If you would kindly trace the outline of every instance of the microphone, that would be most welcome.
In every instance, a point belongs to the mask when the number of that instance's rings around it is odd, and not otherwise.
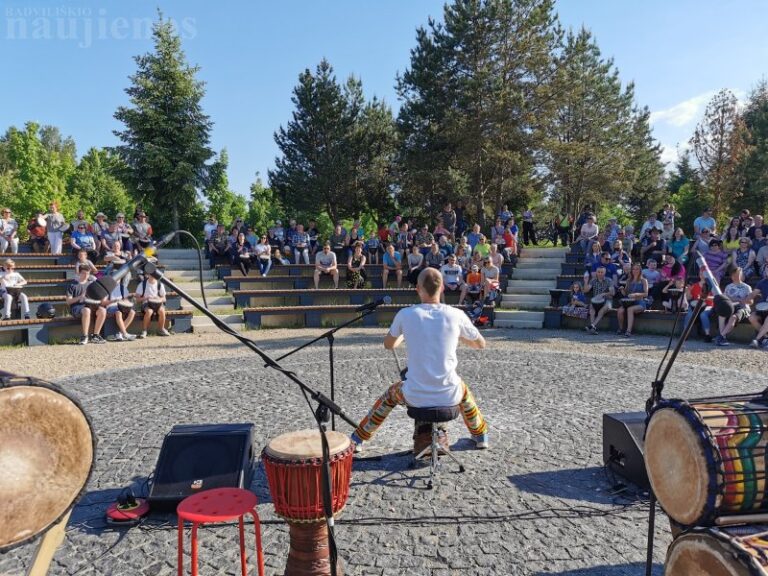
[[[172,231],[174,232],[170,232],[164,236],[158,241],[153,244],[152,249],[156,250],[171,242],[177,235],[177,231]]]
[[[375,309],[379,306],[383,304],[391,304],[392,298],[388,295],[386,295],[381,298],[369,303],[364,304],[356,308],[354,312],[361,312],[370,311]]]

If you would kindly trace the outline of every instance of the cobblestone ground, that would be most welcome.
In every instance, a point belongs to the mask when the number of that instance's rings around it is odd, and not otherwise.
[[[665,341],[647,338],[647,357],[579,352],[515,350],[514,343],[481,351],[462,350],[460,372],[472,388],[490,425],[493,447],[488,451],[473,451],[461,421],[450,423],[451,441],[468,470],[463,475],[444,469],[439,487],[429,492],[419,480],[427,471],[408,469],[409,458],[397,454],[411,447],[412,422],[397,408],[362,456],[382,459],[355,462],[350,497],[337,529],[338,544],[349,575],[522,575],[545,574],[596,576],[642,575],[644,571],[647,508],[613,496],[601,460],[601,414],[642,408]],[[254,422],[259,447],[281,432],[312,427],[311,414],[294,384],[279,374],[264,369],[259,360],[242,357],[184,362],[141,371],[135,369],[58,380],[80,399],[90,414],[99,440],[97,461],[87,494],[74,511],[66,537],[52,564],[51,575],[175,575],[176,535],[173,516],[154,516],[141,528],[115,531],[105,526],[102,513],[124,486],[132,483],[138,491],[153,470],[163,437],[175,423]],[[337,400],[354,420],[360,418],[397,373],[391,353],[381,348],[381,334],[337,339]],[[760,373],[685,363],[673,369],[667,389],[672,396],[687,397],[763,390],[766,381]],[[288,546],[287,527],[275,518],[262,465],[258,466],[252,488],[259,497],[268,575],[282,574]],[[229,526],[201,530],[201,574],[238,574],[236,528]],[[327,353],[322,345],[298,354],[285,362],[312,386],[327,391]],[[0,574],[21,575],[33,554],[29,545],[0,556]],[[661,564],[670,539],[667,521],[661,514],[656,535],[655,574],[662,574]],[[288,342],[270,345],[273,352]]]

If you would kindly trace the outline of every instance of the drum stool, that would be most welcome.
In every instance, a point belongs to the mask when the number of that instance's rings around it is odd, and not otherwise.
[[[461,412],[459,406],[451,406],[447,407],[432,407],[428,408],[408,407],[407,412],[408,416],[417,421],[431,424],[431,443],[418,454],[414,457],[413,466],[426,454],[431,453],[430,464],[430,473],[427,485],[428,489],[433,489],[433,480],[437,473],[440,466],[439,457],[442,454],[446,455],[457,464],[459,468],[459,472],[464,472],[465,468],[461,463],[452,453],[450,449],[440,443],[440,437],[441,431],[437,425],[443,423],[451,421],[457,418]]]
[[[258,575],[264,576],[264,565],[259,517],[256,510],[257,498],[252,492],[238,488],[217,488],[198,493],[184,499],[177,508],[178,520],[178,576],[183,576],[183,566],[184,520],[192,522],[191,539],[191,552],[192,576],[198,576],[198,549],[197,534],[198,526],[204,523],[214,523],[227,522],[237,519],[239,524],[239,539],[242,576],[247,576],[247,559],[245,550],[244,531],[244,514],[250,514],[254,520]]]

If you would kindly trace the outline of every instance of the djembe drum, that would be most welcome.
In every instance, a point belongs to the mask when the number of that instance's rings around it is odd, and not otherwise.
[[[730,524],[752,520],[751,515],[768,513],[768,485],[766,481],[766,452],[768,448],[768,401],[762,394],[719,397],[689,401],[671,400],[661,402],[651,413],[645,437],[645,457],[649,480],[660,505],[673,520],[685,527]]]
[[[674,540],[668,549],[665,565],[665,576],[700,576],[704,574],[720,576],[768,576],[768,525],[753,525],[725,528],[696,528],[684,533]]]
[[[290,548],[284,576],[318,576],[330,574],[330,560],[322,494],[322,450],[320,433],[316,430],[303,430],[283,434],[270,441],[263,451],[262,456],[272,498],[276,513],[289,523],[290,537]],[[346,435],[330,430],[327,434],[330,454],[332,506],[334,518],[345,506],[349,493],[354,448]],[[343,573],[340,561],[337,566],[338,575]]]
[[[72,507],[82,493],[91,473],[95,448],[95,442],[88,418],[80,406],[61,389],[51,384],[32,378],[19,377],[0,371],[0,503],[0,553],[46,533],[37,550],[28,574],[45,574],[55,551],[64,536],[64,530]]]

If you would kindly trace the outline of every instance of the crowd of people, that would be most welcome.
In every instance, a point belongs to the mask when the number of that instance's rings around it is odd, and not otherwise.
[[[130,224],[123,213],[117,213],[111,222],[103,212],[97,213],[93,220],[88,220],[82,210],[78,211],[74,220],[68,222],[60,212],[57,202],[52,202],[47,213],[40,212],[30,219],[26,228],[33,251],[39,253],[63,254],[67,250],[76,256],[74,280],[66,286],[65,299],[71,315],[80,320],[82,333],[79,344],[104,343],[102,331],[107,318],[113,317],[118,330],[112,339],[122,341],[145,338],[153,319],[158,321],[158,332],[162,337],[171,335],[166,328],[166,290],[154,277],[141,277],[134,293],[129,292],[130,277],[126,277],[107,298],[98,301],[87,298],[87,289],[89,284],[110,271],[111,267],[122,265],[139,252],[153,244],[153,230],[146,213],[138,207]],[[12,320],[15,302],[23,319],[30,319],[29,299],[24,291],[27,281],[16,269],[16,262],[10,257],[0,263],[0,296],[3,306],[0,321]],[[20,225],[9,208],[3,208],[0,223],[0,253],[18,254]],[[143,311],[142,330],[137,337],[127,331],[136,317],[135,303]],[[105,263],[108,267],[100,272],[96,264]]]
[[[659,213],[650,213],[636,236],[632,226],[620,227],[614,218],[603,228],[599,226],[595,215],[587,208],[581,216],[575,243],[584,253],[585,274],[582,281],[572,284],[570,301],[563,309],[564,314],[586,319],[585,330],[594,334],[600,321],[611,308],[616,308],[619,336],[631,337],[637,315],[650,308],[685,313],[685,325],[692,321],[696,303],[703,297],[706,301],[698,317],[706,341],[712,341],[721,346],[729,345],[728,336],[739,322],[747,318],[757,332],[750,346],[768,349],[768,242],[768,226],[761,215],[752,215],[746,209],[730,220],[725,230],[719,230],[709,207],[691,223],[689,237],[679,221],[680,215],[667,203]],[[705,269],[709,269],[715,282],[732,304],[732,308],[722,312],[713,305],[714,290],[707,279]],[[707,266],[699,265],[697,258],[703,259]]]

